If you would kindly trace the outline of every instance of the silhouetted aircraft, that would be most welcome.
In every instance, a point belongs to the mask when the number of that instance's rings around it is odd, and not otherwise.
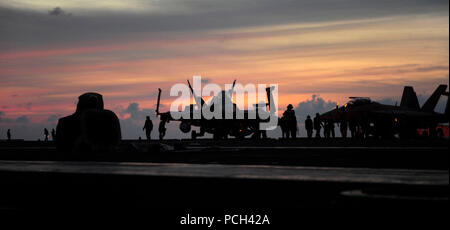
[[[416,95],[412,86],[405,86],[401,100],[400,106],[386,105],[373,101],[366,97],[351,97],[349,102],[340,107],[336,106],[336,108],[321,115],[321,120],[330,120],[335,122],[346,121],[350,124],[352,122],[357,125],[365,136],[371,135],[385,137],[391,137],[397,133],[402,137],[413,137],[417,135],[417,129],[429,129],[432,136],[435,131],[438,123],[445,123],[449,122],[449,104],[448,99],[444,114],[435,112],[434,110],[442,94],[448,96],[448,92],[446,92],[447,85],[439,85],[438,87],[421,108]]]
[[[214,139],[225,139],[231,136],[238,138],[245,138],[245,137],[253,134],[255,138],[259,138],[261,132],[259,129],[260,122],[268,122],[270,119],[263,119],[260,117],[268,117],[269,113],[271,113],[270,108],[276,108],[272,99],[271,101],[273,87],[267,87],[266,90],[268,103],[259,104],[255,104],[255,110],[251,112],[256,112],[256,119],[249,116],[249,110],[240,110],[235,103],[232,102],[232,97],[236,80],[233,81],[232,87],[228,92],[222,91],[212,98],[209,104],[206,104],[202,97],[198,97],[195,93],[188,79],[188,85],[196,103],[186,107],[184,111],[177,111],[180,113],[190,113],[190,118],[188,119],[183,118],[177,119],[173,118],[170,112],[159,113],[161,89],[157,89],[159,90],[157,102],[156,114],[160,116],[160,120],[165,122],[174,121],[180,121],[179,129],[184,133],[190,132],[192,126],[199,127],[201,132],[197,133],[194,129],[191,133],[192,140],[202,136],[206,133],[213,134]],[[229,104],[231,104],[233,109],[232,118],[224,119],[206,119],[201,111],[202,107],[214,112],[214,105],[221,101],[222,105],[222,118],[225,118],[225,106],[227,99]],[[200,110],[201,117],[197,119],[192,115]],[[238,118],[236,114],[240,112],[243,114],[243,118]],[[266,112],[265,116],[261,116],[259,115]],[[267,106],[269,106],[269,110],[266,111]],[[176,111],[172,111],[172,113],[177,113]]]

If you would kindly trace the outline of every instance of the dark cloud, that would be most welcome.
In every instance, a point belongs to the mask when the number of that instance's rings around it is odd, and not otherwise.
[[[3,123],[11,123],[13,120],[4,116],[6,115],[5,112],[1,111],[0,111],[0,122]]]
[[[5,120],[4,116],[4,112],[0,111],[0,122],[4,122],[4,118]]]
[[[130,103],[126,109],[120,112],[122,114],[130,114],[129,120],[130,119],[135,120],[143,120],[147,117],[145,116],[149,116],[152,118],[156,118],[155,113],[153,109],[140,109],[138,103]]]
[[[25,108],[27,110],[31,110],[33,103],[31,102],[26,102],[28,103],[18,104],[17,103],[17,107]]]
[[[307,115],[309,115],[313,117],[316,113],[320,114],[328,111],[336,107],[337,102],[331,101],[329,100],[327,101],[318,95],[312,95],[311,98],[306,100],[299,103],[298,104],[294,109],[296,112],[297,117],[304,120],[305,119]]]
[[[30,121],[27,116],[23,115],[18,117],[17,117],[15,121],[15,122],[19,123],[23,123],[26,124],[30,122]]]
[[[28,102],[25,104],[25,108],[28,110],[31,110],[32,104],[32,102]]]
[[[407,0],[391,1],[386,0],[374,1],[344,0],[325,0],[319,1],[301,0],[297,1],[287,0],[264,0],[258,1],[242,0],[220,1],[199,0],[177,1],[169,0],[158,2],[158,10],[150,13],[137,13],[133,11],[83,10],[78,14],[71,17],[58,17],[67,14],[60,8],[56,8],[47,13],[36,11],[12,9],[0,7],[0,40],[1,48],[22,47],[19,45],[38,45],[80,41],[116,39],[133,34],[145,34],[146,38],[162,36],[159,32],[169,31],[184,32],[197,32],[201,30],[273,25],[289,23],[346,20],[415,14],[438,13],[448,13],[448,1],[438,1]],[[148,4],[156,4],[144,1],[141,3],[143,8],[153,8]],[[53,20],[48,18],[49,14],[55,16]]]
[[[51,122],[52,123],[58,121],[58,120],[60,116],[58,115],[52,114],[54,115],[49,116],[49,119],[48,117],[47,122]]]
[[[66,15],[65,11],[63,10],[59,7],[55,7],[55,8],[49,11],[48,14],[54,16],[59,16]]]

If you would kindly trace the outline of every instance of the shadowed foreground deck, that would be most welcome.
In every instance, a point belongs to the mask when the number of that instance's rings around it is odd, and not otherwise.
[[[207,140],[182,140],[148,141],[124,140],[116,153],[88,153],[70,154],[57,152],[53,142],[12,141],[0,143],[0,211],[36,213],[45,210],[60,213],[111,212],[116,213],[136,211],[140,213],[152,213],[152,221],[177,224],[179,217],[191,213],[202,215],[212,215],[211,209],[218,209],[219,214],[244,214],[267,213],[275,220],[293,222],[311,220],[315,223],[335,223],[331,221],[323,221],[322,217],[337,221],[356,216],[371,222],[390,219],[399,223],[407,220],[414,226],[411,216],[416,216],[415,220],[425,220],[422,215],[433,214],[435,223],[445,212],[439,211],[448,209],[449,187],[448,140],[385,141],[381,140],[309,140],[305,139],[291,140],[231,140],[217,141]],[[407,213],[407,218],[399,220],[398,213]],[[342,212],[343,207],[347,210],[361,210],[365,211]]]
[[[325,167],[383,168],[428,169],[449,170],[448,140],[362,140],[340,139],[310,139],[301,138],[296,140],[277,140],[273,139],[261,140],[238,140],[234,139],[217,141],[209,139],[193,140],[177,140],[151,141],[123,140],[116,153],[101,154],[97,153],[68,154],[57,152],[53,142],[20,141],[0,142],[0,160],[51,161],[89,161],[174,163],[219,164],[236,164],[304,166]]]
[[[415,170],[393,169],[342,168],[284,166],[197,164],[155,163],[121,163],[107,162],[0,161],[0,179],[2,183],[0,208],[22,210],[45,208],[60,209],[70,209],[88,207],[92,209],[143,209],[197,207],[204,208],[224,207],[229,208],[248,208],[252,207],[267,208],[273,207],[286,208],[347,208],[351,207],[374,208],[378,207],[405,208],[435,208],[448,206],[449,178],[449,170]]]
[[[422,170],[388,169],[350,168],[315,167],[285,166],[253,165],[231,165],[209,164],[153,163],[134,163],[126,162],[122,163],[104,162],[78,162],[22,161],[0,161],[0,172],[8,172],[27,173],[31,172],[42,173],[69,174],[111,175],[126,176],[173,177],[201,178],[210,179],[244,179],[267,180],[275,180],[305,182],[325,182],[348,183],[383,184],[414,185],[448,186],[449,182],[449,175],[448,170]]]

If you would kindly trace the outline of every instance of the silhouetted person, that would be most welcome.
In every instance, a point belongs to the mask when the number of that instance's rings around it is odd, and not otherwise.
[[[323,122],[324,134],[324,138],[328,139],[330,136],[330,132],[328,122],[328,120],[324,120]]]
[[[369,136],[369,132],[370,124],[369,120],[368,115],[367,113],[363,113],[361,119],[360,123],[361,133],[361,138],[368,138]]]
[[[54,128],[52,128],[51,133],[52,140],[55,141],[56,139],[55,140],[56,136],[56,132]]]
[[[306,120],[305,121],[305,128],[307,132],[307,136],[309,139],[312,138],[313,130],[313,122],[310,116],[311,115],[308,115]]]
[[[165,126],[167,122],[166,120],[161,120],[159,124],[159,129],[158,127],[159,135],[159,140],[163,140],[164,137],[166,133],[166,128]]]
[[[327,128],[326,126],[327,132],[327,138],[331,138],[329,137],[335,138],[335,134],[334,127],[335,129],[334,122],[331,120],[327,120],[326,124]]]
[[[59,119],[56,131],[56,136],[57,146],[59,151],[72,152],[107,151],[114,151],[121,139],[121,133],[119,120],[113,111],[103,109],[104,105],[102,95],[95,93],[86,93],[79,96],[76,110],[74,114]]]
[[[153,123],[149,116],[146,116],[146,120],[144,125],[143,130],[145,129],[147,140],[150,140],[151,138],[151,133],[153,129]]]
[[[7,131],[7,140],[10,141],[11,139],[11,132],[9,128]]]
[[[319,113],[316,113],[316,115],[313,122],[314,128],[315,132],[316,130],[315,136],[316,138],[320,138],[321,137],[320,134],[321,129],[322,125],[322,124]]]
[[[339,125],[340,129],[340,131],[342,138],[346,138],[347,136],[347,121],[343,118],[342,118]]]
[[[49,133],[48,129],[44,128],[44,141],[48,141],[49,139]]]
[[[287,107],[287,109],[283,114],[283,116],[285,119],[287,131],[286,132],[286,136],[288,139],[290,135],[291,138],[296,138],[297,126],[297,120],[295,114],[295,110],[294,112],[293,107],[290,103]]]

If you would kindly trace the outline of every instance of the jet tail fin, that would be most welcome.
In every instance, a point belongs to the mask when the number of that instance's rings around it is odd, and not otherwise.
[[[409,108],[415,110],[419,110],[420,108],[417,96],[412,86],[405,86],[401,100],[400,106],[403,107]]]
[[[428,99],[424,104],[421,109],[421,111],[428,112],[433,112],[442,94],[444,94],[447,87],[447,85],[439,85],[438,87]]]

